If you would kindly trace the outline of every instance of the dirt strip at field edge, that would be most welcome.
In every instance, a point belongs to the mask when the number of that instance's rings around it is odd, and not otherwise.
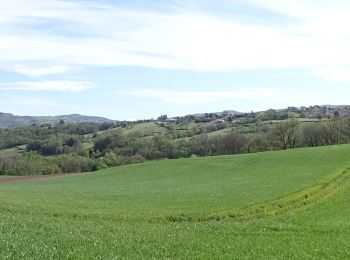
[[[65,173],[61,173],[63,174],[45,175],[38,175],[20,176],[9,176],[9,178],[0,178],[0,185],[7,184],[11,184],[15,183],[28,181],[35,180],[41,180],[61,178],[63,177],[81,174],[87,174],[85,173],[78,173],[74,174],[74,173],[69,174]]]

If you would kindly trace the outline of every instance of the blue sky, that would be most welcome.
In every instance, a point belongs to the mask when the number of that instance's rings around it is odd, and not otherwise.
[[[0,2],[0,111],[24,115],[54,115],[76,113],[102,116],[122,120],[153,118],[163,114],[171,116],[184,115],[191,113],[220,111],[230,109],[246,112],[291,106],[306,106],[318,104],[349,104],[350,90],[350,32],[347,27],[350,22],[350,2],[342,0],[334,1],[292,0],[220,0],[216,1],[202,0],[131,0],[127,1],[111,0],[30,0],[13,0]]]

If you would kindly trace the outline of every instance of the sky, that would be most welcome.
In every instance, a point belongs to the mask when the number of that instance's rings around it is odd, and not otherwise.
[[[0,2],[0,111],[21,115],[59,115],[76,113],[106,117],[118,120],[131,120],[155,118],[162,114],[177,116],[195,113],[235,110],[245,112],[282,108],[290,106],[331,105],[350,104],[350,29],[350,1],[340,0],[215,0],[13,0]]]

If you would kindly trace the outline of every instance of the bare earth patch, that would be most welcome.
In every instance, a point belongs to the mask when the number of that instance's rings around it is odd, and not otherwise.
[[[41,175],[23,176],[9,176],[8,178],[4,177],[5,178],[0,178],[0,185],[5,184],[10,184],[20,182],[33,180],[48,179],[54,179],[63,177],[71,175],[73,175],[74,174],[61,173],[63,174],[47,175]],[[76,175],[75,173],[74,175]]]

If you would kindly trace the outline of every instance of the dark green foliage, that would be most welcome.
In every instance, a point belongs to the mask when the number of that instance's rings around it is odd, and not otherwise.
[[[187,116],[182,118],[170,119],[164,116],[157,121],[153,120],[145,120],[133,122],[106,122],[102,124],[86,123],[75,124],[64,122],[53,125],[34,125],[27,128],[7,129],[0,129],[0,149],[22,146],[21,150],[32,151],[44,157],[51,157],[62,156],[59,168],[63,167],[65,172],[92,170],[148,160],[173,159],[195,156],[207,156],[235,154],[257,152],[305,147],[348,143],[350,139],[350,119],[344,115],[344,110],[336,117],[332,116],[328,119],[303,118],[300,114],[320,116],[331,115],[332,110],[321,107],[299,108],[291,107],[285,110],[269,110],[264,112],[238,113],[229,112],[200,114],[195,116]],[[81,166],[76,160],[76,155],[83,157],[90,162],[81,160]],[[116,158],[109,158],[113,153]],[[95,166],[92,166],[90,161],[94,161]]]
[[[292,120],[284,121],[278,124],[275,128],[272,134],[275,140],[275,144],[282,149],[286,150],[288,148],[294,148],[297,146],[299,139],[299,133],[298,133],[300,121],[293,119]]]
[[[50,138],[42,141],[36,140],[29,143],[26,147],[28,151],[34,151],[39,153],[44,156],[59,155],[61,154],[78,153],[78,154],[83,153],[82,139],[79,135],[56,134],[55,136],[50,136]]]
[[[92,159],[76,155],[77,154],[73,154],[71,155],[62,155],[54,158],[53,161],[59,168],[61,172],[66,173],[70,173],[87,172],[91,171],[96,170],[96,162]]]
[[[0,175],[8,175],[12,176],[17,175],[21,176],[26,175],[46,175],[60,173],[67,173],[86,172],[96,170],[96,161],[92,159],[75,154],[63,155],[51,157],[44,157],[34,153],[29,153],[24,156],[16,158],[0,158]]]
[[[331,142],[329,141],[330,137],[332,134],[329,129],[328,129],[326,124],[314,123],[306,123],[301,126],[300,132],[301,130],[301,141],[305,146],[314,147],[319,146],[326,145]]]
[[[0,158],[0,175],[8,175],[12,176],[19,175],[21,176],[26,175],[44,175],[55,174],[61,172],[57,164],[53,163],[53,162],[50,158],[46,158],[33,154],[29,154],[24,157],[15,159]]]
[[[343,117],[328,121],[304,123],[296,119],[286,120],[269,125],[260,120],[256,119],[257,115],[254,113],[250,113],[238,123],[234,123],[236,130],[213,135],[209,133],[226,129],[228,123],[223,123],[198,124],[191,128],[186,124],[175,122],[164,122],[160,125],[168,130],[161,134],[154,134],[152,138],[147,138],[140,132],[133,132],[127,135],[120,131],[116,131],[98,136],[94,141],[95,158],[102,156],[111,151],[120,158],[125,157],[132,157],[138,155],[148,160],[161,159],[165,158],[172,159],[194,156],[204,156],[268,151],[272,150],[287,149],[299,147],[325,145],[342,143],[346,143],[350,136],[349,119]],[[203,115],[210,119],[216,118],[213,114]],[[102,165],[120,165],[120,162],[112,164],[108,163]],[[291,108],[288,115],[296,112]],[[189,136],[193,136],[190,138],[185,138]]]
[[[229,154],[236,154],[243,153],[247,150],[248,140],[246,136],[238,132],[234,132],[223,136],[216,137],[215,144],[216,155]]]
[[[109,151],[111,152],[106,153],[104,157],[102,157],[97,160],[96,167],[98,170],[107,168],[112,167],[130,164],[145,162],[145,158],[144,157],[140,155],[128,156],[123,156],[117,155],[113,152]]]
[[[122,141],[123,141],[123,137],[120,131],[115,131],[111,134],[100,136],[97,137],[94,142],[94,151],[105,153],[107,150],[112,149],[119,146]]]

